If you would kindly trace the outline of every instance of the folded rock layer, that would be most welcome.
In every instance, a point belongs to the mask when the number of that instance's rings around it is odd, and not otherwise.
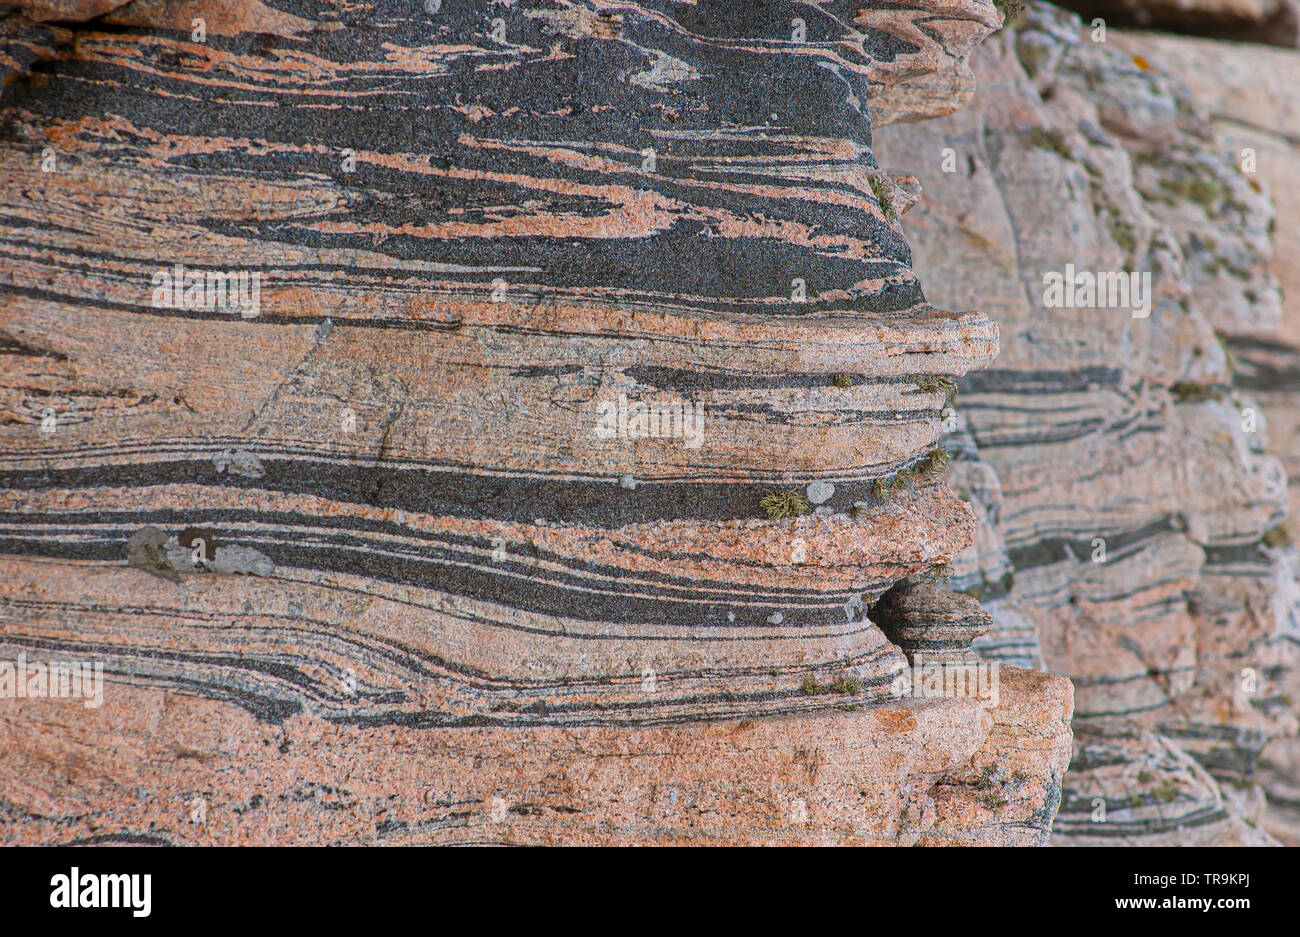
[[[65,722],[53,700],[4,701],[2,727],[22,756],[0,772],[12,841],[428,842],[1045,842],[1060,795],[1073,701],[1068,680],[1011,672],[998,699],[896,699],[905,658],[867,613],[893,587],[947,565],[976,535],[976,517],[944,484],[943,415],[954,379],[993,360],[998,330],[983,314],[932,309],[913,274],[897,217],[916,200],[915,179],[883,173],[872,158],[870,106],[887,122],[951,112],[972,90],[966,55],[1001,19],[986,0],[783,4],[530,2],[496,5],[300,2],[21,3],[0,20],[0,64],[8,71],[0,116],[3,409],[0,434],[0,632],[6,660],[93,658],[106,670],[105,708]],[[987,624],[978,608],[924,586],[941,645],[957,661]],[[111,738],[121,757],[97,780],[68,773],[89,738]],[[928,645],[906,602],[890,621],[919,648]],[[191,752],[215,773],[186,779],[166,751]],[[365,784],[338,772],[364,762]]]
[[[449,643],[428,649],[452,671],[501,680],[586,681],[568,716],[602,721],[619,702],[607,682],[652,668],[735,699],[732,709],[804,707],[793,670],[855,666],[875,692],[885,685],[892,652],[861,611],[898,579],[946,561],[970,538],[970,514],[940,485],[919,483],[890,505],[852,519],[845,511],[871,505],[872,482],[919,467],[940,436],[935,375],[957,375],[991,360],[997,332],[983,315],[931,310],[911,272],[890,195],[897,185],[873,167],[865,103],[873,88],[932,70],[988,31],[994,16],[985,4],[937,3],[906,43],[855,6],[791,4],[759,13],[722,4],[618,6],[541,3],[505,8],[490,21],[465,8],[428,13],[393,3],[356,22],[328,5],[298,4],[284,29],[216,30],[202,42],[167,28],[80,29],[71,44],[54,41],[6,102],[4,250],[11,274],[3,321],[13,382],[3,464],[7,551],[95,564],[121,559],[123,542],[142,527],[206,529],[328,589],[387,595]],[[772,525],[762,505],[773,490],[812,508],[816,514]],[[554,656],[533,647],[530,673],[512,663],[539,634],[586,651]],[[101,600],[140,588],[133,572]]]

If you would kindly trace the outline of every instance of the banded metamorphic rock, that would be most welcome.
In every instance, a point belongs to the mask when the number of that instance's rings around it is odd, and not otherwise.
[[[1065,678],[1006,670],[998,699],[895,699],[906,658],[871,621],[867,610],[898,582],[922,579],[972,542],[976,518],[943,482],[942,413],[952,380],[993,360],[998,330],[981,312],[939,312],[924,300],[897,217],[916,200],[915,179],[881,173],[871,154],[871,122],[950,114],[972,91],[968,52],[1002,20],[987,0],[746,4],[535,0],[494,4],[105,2],[21,3],[0,22],[3,100],[5,402],[0,592],[5,653],[102,659],[109,683],[103,708],[69,721],[51,701],[3,701],[5,841],[226,842],[1044,842],[1068,753],[1072,689]],[[949,645],[979,629],[944,617]],[[104,767],[81,771],[87,746]]]
[[[1285,320],[1300,321],[1283,303],[1270,264],[1275,223],[1266,183],[1285,176],[1295,157],[1270,159],[1260,149],[1257,167],[1188,87],[1160,64],[1180,41],[1108,30],[1104,42],[1088,23],[1045,4],[1033,4],[1018,21],[979,48],[970,60],[980,88],[969,108],[943,120],[885,130],[876,141],[882,164],[898,161],[916,171],[927,194],[908,221],[918,269],[935,301],[959,306],[977,300],[1000,323],[1004,347],[994,367],[962,380],[953,478],[981,521],[974,545],[955,560],[952,584],[982,597],[994,627],[974,645],[984,656],[1068,673],[1077,688],[1076,745],[1053,838],[1056,843],[1268,843],[1268,832],[1295,842],[1297,651],[1300,647],[1300,593],[1296,586],[1297,555],[1281,526],[1288,503],[1286,468],[1270,445],[1295,453],[1294,348],[1276,337]],[[1053,308],[1045,302],[1044,277],[1069,265],[1092,271],[1143,271],[1151,273],[1150,309]],[[1194,70],[1205,84],[1223,88],[1221,53],[1203,49]],[[1276,224],[1281,248],[1295,224]],[[1261,85],[1242,68],[1239,89]]]
[[[1267,600],[1280,610],[1297,602],[1294,571],[1298,559],[1291,544],[1293,532],[1300,530],[1300,502],[1297,497],[1300,468],[1300,239],[1300,185],[1296,184],[1300,167],[1300,114],[1290,91],[1300,80],[1300,51],[1177,37],[1128,34],[1119,37],[1124,44],[1142,42],[1153,59],[1187,85],[1197,103],[1207,114],[1225,145],[1241,159],[1252,158],[1258,178],[1275,202],[1277,223],[1272,227],[1273,257],[1269,267],[1284,291],[1280,323],[1257,324],[1225,317],[1221,324],[1234,365],[1232,386],[1258,400],[1261,437],[1283,462],[1289,481],[1286,521],[1265,530],[1262,547],[1275,558],[1273,583],[1262,582],[1261,609]],[[1287,844],[1300,844],[1300,738],[1283,732],[1266,740],[1254,776],[1269,801],[1261,825]],[[1289,666],[1273,668],[1274,696],[1295,711],[1295,700],[1300,699],[1294,637],[1277,662]]]

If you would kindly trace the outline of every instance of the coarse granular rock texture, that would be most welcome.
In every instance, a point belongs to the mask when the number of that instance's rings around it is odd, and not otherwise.
[[[604,642],[714,634],[715,692],[746,700],[741,709],[782,711],[802,680],[769,687],[768,666],[736,651],[750,633],[781,645],[801,667],[856,666],[874,693],[888,686],[891,649],[861,612],[896,580],[945,562],[972,536],[970,512],[922,470],[941,436],[937,382],[988,362],[997,334],[984,315],[931,310],[911,273],[892,202],[870,159],[869,89],[941,67],[950,56],[935,39],[907,54],[874,52],[889,33],[824,6],[790,5],[810,17],[808,40],[792,41],[785,20],[708,5],[641,9],[544,3],[505,10],[496,26],[451,8],[432,17],[405,4],[373,10],[359,23],[333,7],[293,6],[312,29],[291,37],[260,31],[198,41],[163,28],[85,29],[45,53],[38,87],[13,87],[4,153],[10,283],[3,318],[12,372],[4,466],[9,516],[42,520],[6,530],[5,550],[93,562],[120,562],[125,541],[142,528],[204,527],[286,569],[364,577],[362,592],[422,587],[446,634],[485,628],[500,637],[443,657],[448,665],[503,680],[518,651],[512,633],[598,636]],[[191,278],[236,270],[260,275],[256,307],[191,308]],[[666,682],[696,660],[592,653],[586,677],[600,686],[653,665]],[[943,4],[962,49],[998,21],[986,4]],[[762,501],[771,492],[793,492],[816,513],[771,524]],[[889,504],[871,496],[874,483],[902,475],[911,480]],[[603,720],[618,694],[592,690],[590,718]]]
[[[1255,364],[1237,366],[1252,380],[1237,381],[1232,356],[1284,332],[1284,306],[1272,268],[1274,220],[1266,173],[1251,168],[1188,87],[1160,66],[1160,49],[1136,35],[1096,43],[1086,23],[1044,4],[1034,4],[1015,25],[982,45],[970,59],[980,90],[966,111],[922,125],[888,128],[875,140],[882,165],[908,165],[926,192],[906,221],[917,267],[935,301],[958,309],[975,301],[1001,325],[1002,351],[994,366],[961,381],[954,479],[986,529],[955,562],[951,586],[981,596],[995,627],[974,645],[986,656],[1045,666],[1075,681],[1077,743],[1054,839],[1062,843],[1270,842],[1258,823],[1280,833],[1293,822],[1263,820],[1261,788],[1282,810],[1295,795],[1296,659],[1300,643],[1300,591],[1295,587],[1296,554],[1281,526],[1288,502],[1286,468],[1271,444],[1265,390],[1294,410],[1295,392]],[[1069,265],[1080,271],[1141,271],[1151,274],[1147,308],[1049,306],[1045,276]],[[1207,51],[1200,81],[1216,84]],[[1289,352],[1274,352],[1284,372]]]
[[[795,716],[619,728],[594,726],[422,728],[340,721],[299,713],[275,725],[223,700],[137,685],[117,685],[99,710],[83,710],[76,700],[40,701],[0,708],[0,784],[6,793],[0,843],[289,844],[646,844],[737,845],[1044,844],[1069,756],[1070,682],[1062,677],[1005,667],[998,706],[982,708],[957,699],[912,700]]]
[[[993,620],[974,597],[942,589],[930,584],[915,584],[905,582],[891,588],[871,610],[871,619],[884,633],[915,664],[918,658],[955,661],[979,659],[971,650],[971,643],[991,629]]]
[[[871,125],[952,113],[972,91],[968,54],[1002,19],[988,0],[780,4],[520,2],[479,10],[455,3],[156,3],[18,3],[0,20],[3,295],[0,299],[0,643],[6,659],[96,659],[108,680],[101,711],[64,700],[0,699],[14,753],[0,771],[7,840],[221,842],[1045,842],[1060,795],[1073,701],[1069,681],[1028,673],[1004,677],[998,698],[897,699],[906,658],[866,613],[896,583],[940,571],[977,537],[977,517],[945,484],[944,415],[956,378],[993,360],[999,329],[982,313],[931,308],[913,272],[898,218],[917,198],[915,178],[881,171],[871,153]]]

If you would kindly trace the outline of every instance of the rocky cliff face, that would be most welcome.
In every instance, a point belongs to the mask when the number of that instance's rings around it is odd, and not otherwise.
[[[1300,468],[1300,309],[1295,86],[1300,70],[1288,3],[1200,3],[1195,27],[1174,3],[1033,5],[1007,22],[988,0],[747,4],[522,0],[476,11],[457,4],[25,0],[0,11],[0,252],[0,568],[0,842],[487,843],[1227,844],[1300,843],[1300,598],[1293,477]],[[102,700],[48,698],[51,662],[101,664]],[[1115,29],[1123,21],[1267,41],[1277,48]]]
[[[1006,667],[991,692],[915,694],[899,678],[930,655],[978,668],[968,643],[995,624],[975,604],[923,583],[976,548],[989,578],[1028,568],[990,498],[963,503],[943,480],[952,382],[995,359],[999,327],[982,312],[932,308],[914,274],[898,215],[916,200],[915,178],[882,172],[872,152],[872,125],[952,114],[973,94],[970,52],[1002,19],[987,0],[787,4],[517,2],[478,12],[453,4],[235,3],[19,2],[0,20],[3,297],[4,420],[0,422],[0,640],[14,666],[93,659],[105,670],[102,706],[26,693],[0,701],[5,842],[589,842],[1044,843],[1069,753],[1072,686],[1064,677]],[[994,487],[1010,475],[987,458],[961,475]],[[1005,660],[1039,661],[1030,622]],[[1004,641],[1006,612],[987,641]]]
[[[1144,43],[1162,67],[1185,84],[1229,149],[1255,162],[1258,177],[1275,202],[1277,224],[1271,229],[1274,251],[1269,268],[1284,289],[1280,323],[1273,329],[1250,328],[1248,322],[1224,322],[1225,341],[1233,359],[1233,387],[1251,395],[1260,405],[1269,450],[1282,459],[1289,481],[1286,520],[1264,532],[1265,551],[1285,560],[1271,588],[1264,589],[1278,608],[1293,607],[1296,600],[1292,539],[1300,527],[1296,481],[1300,476],[1300,293],[1300,189],[1300,156],[1295,141],[1300,138],[1300,115],[1292,91],[1300,80],[1300,50],[1264,49],[1251,45],[1142,34],[1119,39],[1126,44]],[[1300,745],[1293,733],[1266,739],[1256,773],[1269,802],[1262,825],[1289,844],[1300,843]],[[1280,697],[1294,715],[1300,697],[1294,672],[1277,671]],[[1295,660],[1295,631],[1277,659],[1288,664]]]
[[[1035,5],[971,56],[979,90],[967,109],[939,121],[882,130],[875,142],[883,166],[905,165],[919,176],[927,194],[906,221],[916,268],[933,302],[953,308],[983,308],[1001,327],[1002,351],[992,367],[961,381],[957,479],[980,521],[975,543],[955,561],[952,585],[982,597],[995,624],[976,644],[985,655],[1069,674],[1076,686],[1075,749],[1055,830],[1057,843],[1260,843],[1296,839],[1296,654],[1300,639],[1296,552],[1287,534],[1287,467],[1296,464],[1295,296],[1283,302],[1278,279],[1294,278],[1294,158],[1287,95],[1268,93],[1296,71],[1297,52],[1103,30],[1047,5]],[[1069,265],[1080,272],[1149,271],[1147,304],[1054,303],[1049,278]],[[1257,67],[1265,50],[1276,68]]]

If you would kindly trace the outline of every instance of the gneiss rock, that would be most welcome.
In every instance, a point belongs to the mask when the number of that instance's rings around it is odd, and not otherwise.
[[[710,661],[713,688],[742,712],[784,711],[805,676],[858,665],[876,674],[867,694],[883,693],[891,648],[867,619],[845,622],[842,608],[855,593],[871,602],[897,580],[947,562],[973,535],[968,511],[940,484],[917,484],[885,506],[871,498],[872,484],[924,461],[940,440],[941,381],[987,363],[996,350],[996,331],[982,314],[931,309],[912,274],[896,216],[906,190],[874,166],[865,106],[872,89],[919,76],[962,56],[998,22],[989,3],[924,0],[914,9],[791,5],[779,14],[721,3],[615,12],[543,1],[500,10],[499,24],[452,3],[434,15],[395,1],[382,29],[336,17],[306,32],[193,36],[131,25],[48,49],[47,88],[17,97],[6,113],[14,134],[0,154],[11,217],[49,220],[8,232],[12,288],[2,319],[24,364],[63,356],[40,385],[94,415],[31,446],[31,426],[6,430],[0,460],[18,510],[44,515],[88,562],[115,559],[123,540],[161,511],[183,511],[190,524],[249,531],[272,563],[320,578],[359,576],[361,591],[429,590],[429,626],[448,661],[508,682],[521,633],[581,634],[580,663],[536,649],[529,659],[593,682],[566,717],[593,717],[619,698],[613,684],[654,665],[662,686]],[[231,317],[188,280],[257,274],[260,314]],[[768,490],[829,492],[817,514],[769,522],[760,504]],[[185,269],[184,302],[156,303],[154,275]],[[30,527],[9,549],[62,555],[58,540]],[[771,641],[784,692],[748,648]],[[613,652],[650,639],[664,656]],[[208,103],[179,117],[175,102],[194,93]],[[316,8],[284,2],[279,12],[312,20]],[[54,143],[54,172],[42,171],[41,151]],[[66,506],[93,497],[94,511]]]
[[[1239,414],[1245,426],[1254,420],[1253,445],[1281,456],[1288,479],[1300,477],[1300,232],[1300,147],[1300,109],[1288,90],[1300,82],[1300,50],[1142,33],[1121,33],[1115,37],[1120,47],[1177,76],[1250,172],[1244,174],[1272,198],[1276,208],[1271,269],[1283,286],[1282,320],[1275,332],[1260,328],[1258,320],[1221,317],[1220,324],[1233,364],[1232,387],[1259,403],[1256,412]],[[1196,597],[1199,608],[1213,615],[1213,634],[1231,628],[1242,634],[1258,669],[1254,708],[1259,732],[1234,734],[1231,745],[1214,745],[1214,734],[1199,726],[1181,734],[1179,742],[1231,782],[1223,788],[1225,796],[1262,789],[1268,801],[1258,824],[1289,846],[1300,842],[1300,739],[1278,728],[1299,716],[1295,702],[1300,696],[1300,588],[1295,581],[1300,562],[1293,533],[1300,530],[1300,488],[1289,485],[1286,521],[1270,521],[1254,549],[1229,551],[1214,557],[1238,575],[1217,579],[1229,587],[1204,590]],[[1230,643],[1221,673],[1241,683],[1242,672]],[[1212,723],[1223,710],[1221,701],[1210,698],[1200,703],[1203,724]],[[1244,715],[1249,711],[1234,700],[1233,710]],[[1245,615],[1244,609],[1269,610]],[[1256,781],[1259,788],[1241,786]]]
[[[860,709],[741,721],[684,721],[657,727],[564,726],[521,729],[479,725],[428,727],[412,722],[375,725],[359,719],[333,722],[299,711],[272,722],[222,699],[122,683],[106,694],[103,708],[72,720],[54,704],[6,708],[0,718],[0,783],[24,819],[0,826],[0,844],[61,842],[97,834],[114,841],[207,845],[437,844],[956,845],[1044,845],[1069,755],[1070,683],[1064,677],[1004,667],[999,706],[987,710],[956,699],[898,700]],[[71,767],[85,750],[100,753],[94,780]],[[358,672],[357,694],[378,694],[372,670]],[[239,684],[233,666],[226,697],[253,694]],[[346,683],[320,683],[321,694],[346,694]],[[191,822],[197,795],[205,809],[204,823]],[[208,578],[206,584],[243,584],[262,581]],[[332,659],[321,655],[323,682]],[[131,744],[106,745],[105,734]],[[328,631],[317,638],[343,643]]]
[[[888,695],[901,654],[860,611],[899,581],[945,564],[972,541],[975,518],[942,482],[941,415],[952,380],[993,359],[998,331],[982,313],[932,309],[913,274],[897,216],[915,196],[915,181],[874,164],[868,102],[955,68],[1000,18],[985,0],[598,7],[538,0],[493,9],[446,3],[436,15],[395,0],[358,12],[279,0],[223,14],[200,42],[172,4],[133,3],[66,40],[15,16],[0,39],[48,80],[3,97],[0,247],[8,280],[0,310],[14,418],[0,423],[3,540],[6,647],[112,645],[104,748],[123,732],[150,752],[221,749],[205,788],[227,803],[217,841],[915,841],[921,830],[991,842],[1044,838],[1055,806],[1072,697],[1068,681],[1028,676],[993,718],[969,699],[896,703]],[[123,803],[107,790],[76,784],[22,794],[33,820],[3,834],[20,842],[65,841],[88,816],[130,832],[151,829],[160,804]],[[929,789],[972,770],[971,751],[996,761],[1017,735],[1041,733],[1017,807],[972,815],[926,807]],[[249,780],[268,768],[261,737],[283,732],[320,743],[275,784],[296,805],[302,777],[321,778],[305,805],[291,807],[294,823],[268,826],[250,804]],[[5,723],[35,762],[56,763],[89,724],[48,725],[49,710],[22,706]],[[212,544],[142,535],[122,566],[123,546],[140,527],[168,522],[219,534]],[[232,317],[217,292],[257,276],[257,315]],[[43,434],[35,401],[57,400],[85,417]],[[761,507],[771,490],[818,501],[775,521]],[[182,302],[156,303],[154,277],[187,270]],[[381,821],[366,812],[381,790],[399,792],[402,808]],[[208,734],[235,722],[251,730],[227,748]],[[151,785],[176,773],[174,758],[150,758]],[[900,98],[916,116],[935,101]]]
[[[1076,728],[1076,746],[1053,841],[1055,845],[1120,845],[1126,841],[1152,845],[1277,845],[1259,826],[1260,813],[1258,804],[1248,811],[1195,760],[1174,743],[1152,734],[1114,723],[1107,726],[1083,725]]]
[[[1009,337],[995,366],[962,380],[959,409],[964,437],[946,442],[957,461],[953,479],[972,500],[982,526],[974,549],[956,559],[951,585],[983,595],[995,627],[974,646],[986,658],[1024,662],[1033,636],[1047,668],[1071,675],[1077,691],[1076,727],[1106,749],[1106,758],[1080,757],[1067,775],[1058,840],[1121,843],[1176,840],[1189,815],[1204,825],[1186,841],[1256,842],[1246,801],[1228,795],[1235,785],[1250,785],[1261,751],[1295,733],[1295,651],[1300,623],[1294,552],[1276,530],[1287,500],[1285,474],[1266,434],[1245,428],[1259,405],[1235,385],[1226,346],[1263,341],[1283,315],[1270,265],[1271,210],[1262,178],[1243,171],[1241,145],[1213,126],[1187,87],[1161,66],[1172,40],[1146,46],[1138,36],[1093,42],[1086,22],[1036,3],[1017,25],[988,41],[970,59],[983,89],[975,105],[947,119],[885,130],[876,139],[882,163],[906,165],[920,176],[927,197],[907,216],[916,262],[932,298],[955,308],[979,301]],[[1151,272],[1151,309],[1145,318],[1121,308],[1048,306],[1043,276],[1070,263],[1082,270]],[[1226,82],[1213,79],[1214,54],[1201,50],[1198,71],[1224,100],[1245,99],[1244,69],[1225,63]],[[1166,824],[1149,797],[1167,781],[1181,792]],[[1115,804],[1135,796],[1147,806],[1143,822],[1116,821]],[[1270,784],[1285,803],[1289,759],[1282,746]],[[1109,803],[1114,826],[1092,819],[1094,795]],[[1183,784],[1185,758],[1200,769],[1195,785]],[[1145,740],[1178,758],[1150,759]],[[948,147],[956,155],[949,173],[938,160]],[[1285,175],[1285,158],[1269,164]]]
[[[927,661],[942,662],[958,662],[980,659],[970,648],[973,640],[987,633],[992,628],[992,619],[975,598],[964,594],[951,592],[933,585],[904,583],[896,586],[884,595],[870,611],[870,618],[884,633],[913,662],[919,657]]]

